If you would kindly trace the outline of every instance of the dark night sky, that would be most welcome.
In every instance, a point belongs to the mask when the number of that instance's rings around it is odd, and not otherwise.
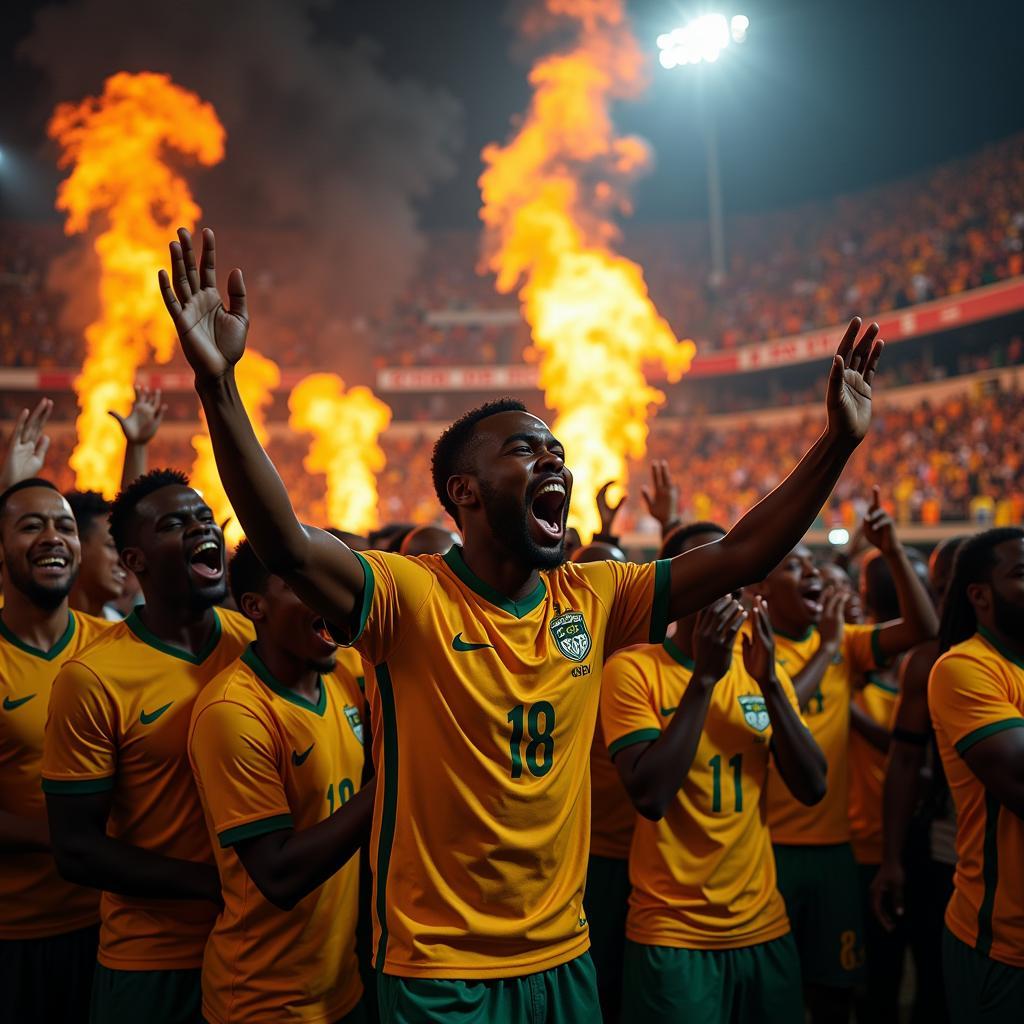
[[[718,9],[749,14],[752,28],[746,44],[704,75],[719,120],[726,205],[731,210],[770,208],[884,181],[966,152],[1024,127],[1024,4],[924,2],[754,0]],[[479,151],[487,141],[505,138],[510,116],[526,106],[525,67],[511,58],[512,31],[503,0],[344,0],[319,15],[319,31],[343,41],[366,35],[380,43],[383,68],[446,89],[464,106],[464,141],[458,173],[420,204],[426,226],[471,226],[476,222]],[[650,89],[640,102],[618,107],[616,124],[649,139],[657,159],[653,173],[637,186],[637,219],[701,216],[704,210],[703,149],[691,115],[696,77],[685,72],[666,73],[654,67]],[[52,202],[55,173],[42,148],[45,79],[14,57],[18,41],[30,30],[37,2],[6,7],[0,47],[0,144],[31,172],[34,200],[13,198],[0,179],[0,210],[6,215],[43,215]],[[694,7],[669,0],[633,0],[628,5],[637,37],[652,49],[655,35],[682,22]]]

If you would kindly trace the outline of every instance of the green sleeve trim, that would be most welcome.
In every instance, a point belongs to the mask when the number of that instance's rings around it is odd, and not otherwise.
[[[655,741],[661,737],[661,730],[654,728],[647,728],[634,731],[624,735],[608,745],[609,756],[613,758],[621,750],[638,743]]]
[[[1007,719],[1002,721],[990,723],[975,730],[960,739],[955,745],[956,752],[961,756],[979,742],[991,736],[1006,730],[1016,728],[1024,728],[1024,717]]]
[[[221,848],[227,848],[247,839],[293,827],[293,820],[291,814],[280,814],[228,829],[218,833],[218,838]]]
[[[364,572],[364,581],[361,606],[357,628],[354,634],[344,646],[351,646],[359,640],[364,630],[370,613],[375,584],[375,578],[373,570],[369,562],[359,552],[353,552],[362,565]]]
[[[882,626],[876,626],[871,635],[871,649],[876,669],[885,666],[889,659],[882,650],[880,641]]]
[[[104,778],[63,780],[42,779],[42,788],[45,793],[55,795],[86,795],[109,791],[114,788],[114,776]]]
[[[664,641],[669,622],[669,606],[671,586],[671,559],[660,559],[655,562],[654,594],[651,610],[649,644],[659,644]]]

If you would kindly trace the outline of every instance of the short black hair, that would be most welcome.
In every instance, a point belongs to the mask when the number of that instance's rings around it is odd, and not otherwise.
[[[16,482],[6,489],[0,496],[0,517],[3,516],[6,510],[6,505],[11,496],[21,490],[38,487],[49,489],[60,493],[59,488],[50,481],[43,478],[33,477]]]
[[[182,471],[170,469],[154,469],[139,477],[121,491],[115,498],[110,510],[110,531],[118,552],[122,553],[129,543],[129,531],[138,503],[151,494],[167,486],[189,486],[189,477]]]
[[[77,524],[79,536],[84,540],[91,532],[96,521],[100,519],[107,520],[111,510],[111,503],[99,492],[90,490],[86,491],[73,490],[65,494]]]
[[[447,483],[452,476],[466,471],[466,453],[476,425],[486,418],[505,412],[529,412],[523,401],[506,396],[483,404],[466,412],[456,420],[441,434],[433,448],[431,464],[432,479],[436,494],[441,504],[451,517],[458,524],[458,509],[448,496]]]
[[[686,543],[691,537],[698,534],[714,532],[725,536],[728,531],[718,524],[708,521],[698,521],[681,525],[672,530],[664,540],[659,555],[659,559],[672,558],[682,553]]]
[[[235,549],[228,566],[230,592],[238,609],[242,611],[242,596],[247,593],[264,593],[271,575],[256,554],[248,540],[242,540]]]
[[[1001,527],[982,532],[963,541],[957,549],[951,579],[943,602],[939,634],[939,650],[944,652],[951,647],[968,639],[976,632],[978,627],[976,615],[967,593],[970,584],[990,582],[992,570],[997,562],[993,550],[1004,542],[1024,539],[1024,529],[1017,527]]]

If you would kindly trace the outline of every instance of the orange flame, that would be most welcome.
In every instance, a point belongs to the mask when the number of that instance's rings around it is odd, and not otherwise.
[[[311,433],[312,440],[303,464],[308,473],[323,473],[326,478],[326,514],[329,525],[357,533],[365,533],[378,526],[377,491],[376,477],[385,467],[386,459],[378,439],[391,421],[391,409],[367,387],[358,386],[345,390],[345,380],[333,373],[318,373],[307,376],[296,385],[289,397],[290,423],[291,429]]]
[[[120,479],[124,437],[107,411],[129,412],[135,374],[153,348],[158,361],[167,362],[174,351],[174,335],[153,279],[157,268],[166,261],[166,243],[178,225],[193,227],[200,213],[184,179],[167,164],[167,151],[175,151],[204,165],[213,165],[223,158],[225,132],[212,107],[162,74],[121,72],[107,79],[102,96],[58,105],[48,126],[48,134],[62,146],[58,166],[74,168],[58,189],[56,207],[67,213],[66,234],[84,232],[93,213],[106,212],[106,228],[93,245],[100,261],[100,317],[85,330],[87,355],[74,385],[78,398],[77,445],[69,460],[79,488],[98,490],[112,498]]]
[[[250,348],[236,366],[235,375],[239,392],[260,443],[265,445],[267,440],[266,411],[281,380],[280,370],[276,363]],[[243,539],[244,533],[234,513],[219,476],[209,436],[205,429],[191,438],[196,455],[190,475],[190,482],[203,496],[219,524],[231,519],[224,531],[227,544],[233,548]]]
[[[660,362],[673,382],[688,370],[696,349],[691,341],[679,341],[650,301],[640,266],[611,251],[618,234],[610,214],[630,210],[625,186],[648,164],[647,146],[637,137],[616,137],[609,115],[609,101],[636,96],[643,84],[643,58],[627,24],[621,0],[545,0],[548,13],[578,21],[578,39],[568,52],[541,58],[530,71],[533,98],[518,133],[504,146],[488,145],[482,153],[486,168],[480,179],[485,229],[485,266],[497,274],[496,289],[507,294],[524,280],[518,296],[534,342],[530,356],[539,360],[539,379],[547,405],[558,413],[552,429],[566,447],[575,482],[570,518],[588,540],[599,525],[594,496],[606,480],[626,481],[628,459],[641,459],[646,451],[649,407],[664,402],[664,395],[646,382],[644,364]]]

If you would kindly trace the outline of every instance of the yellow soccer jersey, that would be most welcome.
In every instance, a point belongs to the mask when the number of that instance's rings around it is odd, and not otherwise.
[[[49,651],[41,651],[22,642],[0,622],[0,692],[3,696],[0,714],[0,810],[24,818],[46,820],[45,802],[40,783],[46,713],[54,677],[65,661],[74,657],[107,629],[109,622],[71,610],[65,633]],[[71,931],[96,923],[99,918],[99,892],[71,884],[60,877],[51,853],[0,853],[0,940],[43,938]]]
[[[739,948],[769,941],[787,933],[790,927],[783,900],[777,890],[775,863],[762,800],[770,756],[771,727],[761,690],[735,655],[727,673],[715,686],[696,754],[686,778],[661,822],[638,817],[630,857],[631,892],[626,934],[631,941],[647,945],[701,949]],[[690,682],[693,664],[670,639],[660,647],[637,647],[609,659],[601,702],[601,718],[612,756],[632,744],[656,740],[675,712]],[[797,701],[788,677],[781,670],[778,676],[795,708]]]
[[[845,625],[842,646],[833,663],[827,668],[816,692],[803,710],[803,716],[827,760],[828,768],[826,797],[814,806],[804,806],[792,796],[774,767],[770,768],[767,792],[768,819],[773,843],[787,845],[827,845],[847,842],[850,838],[848,811],[849,768],[848,761],[850,703],[856,675],[878,668],[882,660],[877,641],[879,626]],[[793,638],[776,632],[776,657],[791,678],[801,671],[820,646],[820,633],[812,626],[803,637]]]
[[[219,675],[196,700],[188,749],[222,883],[224,906],[207,943],[203,965],[203,1016],[213,1024],[309,1024],[338,1021],[356,1006],[362,991],[355,951],[355,931],[358,912],[358,855],[288,913],[264,899],[233,850],[237,841],[289,827],[302,831],[326,819],[358,791],[363,767],[362,694],[347,673],[322,676],[320,702],[314,705],[278,683],[250,645],[239,660]]]
[[[455,546],[448,554],[410,557],[371,552],[361,555],[366,575],[360,629],[354,645],[375,668],[375,685],[369,688],[378,783],[371,846],[377,969],[398,976],[449,978],[513,977],[545,970],[575,958],[589,947],[589,937],[582,902],[590,829],[590,755],[605,655],[632,643],[661,640],[667,623],[669,563],[638,565],[609,562],[564,565],[543,573],[535,591],[513,603],[476,578]]]
[[[946,911],[945,924],[955,936],[993,960],[1024,969],[1024,822],[990,795],[968,766],[963,755],[977,742],[1005,729],[1024,728],[1024,659],[1002,648],[991,634],[981,631],[968,640],[951,648],[934,666],[929,679],[928,702],[938,746],[956,809],[957,829],[957,859],[953,893]]]
[[[216,626],[206,650],[198,657],[163,643],[145,628],[136,610],[125,621],[114,624],[86,652],[65,664],[55,679],[47,720],[42,773],[44,791],[57,794],[113,791],[108,833],[119,840],[175,858],[212,864],[213,856],[187,757],[187,735],[193,704],[201,689],[240,654],[254,635],[250,622],[237,613],[216,608]],[[106,892],[102,893],[99,962],[110,968],[127,970],[188,969],[201,967],[204,944],[217,914],[213,904],[201,901],[146,900]]]
[[[622,860],[628,859],[636,817],[636,813],[609,754],[599,718],[591,751],[591,833],[590,852],[594,855],[607,858]]]
[[[852,727],[849,738],[849,787],[848,810],[851,843],[857,863],[867,865],[878,865],[882,863],[883,847],[882,807],[887,754],[873,746]],[[853,699],[875,722],[891,731],[894,723],[899,691],[875,673],[868,673],[864,687],[856,692]]]

